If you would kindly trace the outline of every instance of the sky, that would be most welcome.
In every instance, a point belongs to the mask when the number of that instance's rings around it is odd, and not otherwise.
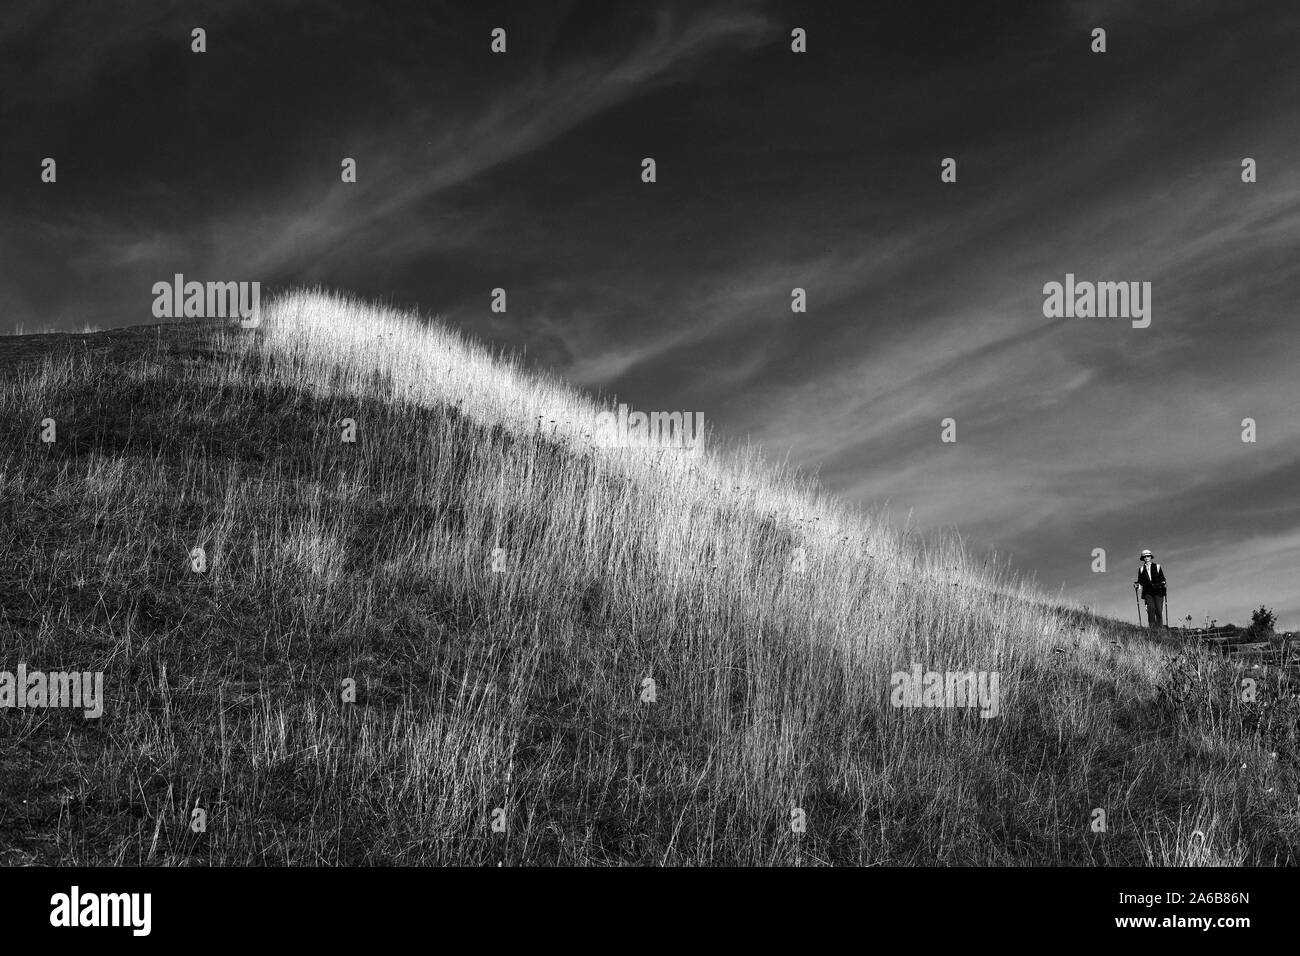
[[[1294,307],[1300,299],[1300,7],[1279,2],[863,2],[531,0],[527,3],[231,0],[215,3],[5,1],[0,22],[0,332],[150,324],[154,283],[172,278],[327,286],[417,309],[580,385],[643,410],[700,410],[714,432],[815,472],[826,488],[930,532],[959,533],[974,553],[994,551],[1049,592],[1136,621],[1132,584],[1140,549],[1152,548],[1169,577],[1170,618],[1247,623],[1253,606],[1273,607],[1283,628],[1300,629],[1300,344]],[[1043,286],[1076,280],[1151,283],[1149,327],[1122,317],[1046,317]],[[56,182],[41,182],[43,158],[56,159]],[[342,182],[343,158],[356,159],[357,182]],[[492,289],[506,289],[506,312],[491,311]],[[792,312],[792,289],[806,290],[807,312]],[[192,52],[193,28],[206,30],[206,53]],[[506,30],[506,53],[490,50],[495,27]],[[943,159],[956,160],[956,182],[941,181]],[[1257,182],[1241,181],[1245,157],[1255,159]],[[791,50],[793,29],[806,31],[806,53]],[[1094,28],[1106,30],[1106,52],[1092,52]],[[642,181],[644,158],[656,160],[656,182]],[[1255,420],[1255,442],[1242,441],[1244,418]]]

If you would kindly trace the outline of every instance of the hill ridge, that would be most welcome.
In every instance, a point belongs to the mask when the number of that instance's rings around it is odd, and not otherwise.
[[[524,371],[419,316],[304,289],[268,303],[260,330],[172,327],[57,343],[53,354],[0,363],[4,458],[0,465],[5,666],[103,669],[109,702],[100,725],[58,710],[3,713],[22,731],[3,746],[19,770],[0,788],[0,832],[13,862],[90,861],[345,863],[1278,863],[1296,860],[1296,826],[1280,826],[1295,790],[1294,745],[1294,720],[1280,703],[1267,715],[1236,694],[1237,670],[1219,656],[1154,641],[1136,628],[1052,602],[999,570],[967,560],[959,540],[915,540],[755,457],[708,443],[683,455],[581,446],[581,426],[558,437],[529,426],[537,413],[575,423],[602,406],[572,389]],[[999,672],[1001,700],[996,720],[963,706],[895,707],[890,678],[917,665],[930,672]],[[1102,833],[1090,826],[1097,807],[1115,823]],[[56,422],[57,439],[40,441],[43,420]],[[206,811],[206,830],[191,829],[194,808]]]

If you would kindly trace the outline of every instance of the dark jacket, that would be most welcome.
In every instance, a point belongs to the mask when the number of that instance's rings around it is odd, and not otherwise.
[[[1166,593],[1166,580],[1163,570],[1154,560],[1150,566],[1150,570],[1144,565],[1139,570],[1137,583],[1141,586],[1141,594],[1145,599],[1148,595],[1163,597]]]

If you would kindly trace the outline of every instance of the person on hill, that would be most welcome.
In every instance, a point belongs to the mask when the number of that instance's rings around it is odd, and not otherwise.
[[[1162,604],[1166,594],[1166,579],[1163,570],[1155,560],[1151,550],[1143,550],[1140,555],[1141,563],[1138,573],[1138,580],[1134,582],[1135,589],[1140,588],[1141,596],[1147,606],[1149,628],[1163,627]]]

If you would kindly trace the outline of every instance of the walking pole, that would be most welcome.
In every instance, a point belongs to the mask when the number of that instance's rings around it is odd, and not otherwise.
[[[1141,601],[1138,584],[1134,583],[1135,599],[1137,602],[1138,624],[1140,627],[1142,624],[1142,618]]]
[[[1164,614],[1163,621],[1165,629],[1170,629],[1167,592],[1164,596]]]

